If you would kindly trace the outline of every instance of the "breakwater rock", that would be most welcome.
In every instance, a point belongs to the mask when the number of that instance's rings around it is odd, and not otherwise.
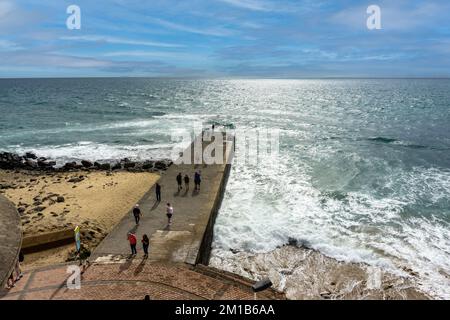
[[[7,152],[0,152],[0,169],[13,170],[18,170],[22,169],[26,170],[47,171],[58,171],[95,170],[106,171],[123,170],[137,172],[155,172],[167,170],[173,163],[170,159],[135,161],[126,158],[116,161],[100,161],[92,162],[88,160],[84,160],[67,162],[63,165],[58,166],[56,161],[43,157],[39,157],[35,154],[31,152],[28,152],[23,155]]]

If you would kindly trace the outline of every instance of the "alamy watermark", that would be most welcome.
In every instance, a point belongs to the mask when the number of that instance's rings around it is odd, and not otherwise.
[[[66,21],[66,25],[69,30],[77,30],[81,29],[81,10],[79,6],[75,5],[69,5],[66,10],[66,13],[70,15],[69,16]]]
[[[259,128],[253,129],[221,129],[215,130],[212,128],[204,129],[202,123],[193,123],[193,130],[173,130],[171,134],[171,140],[176,143],[171,153],[171,159],[176,164],[193,164],[197,165],[202,164],[206,165],[231,163],[231,161],[241,164],[257,165],[263,162],[270,161],[277,163],[279,152],[279,139],[280,135],[278,129],[265,129]]]
[[[366,21],[366,25],[369,30],[381,30],[381,9],[379,5],[372,4],[367,7],[366,12],[369,15]],[[81,9],[78,5],[72,4],[67,7],[66,12],[69,15],[66,20],[66,25],[67,29],[72,30],[77,30],[81,29]]]
[[[70,274],[66,281],[66,285],[69,290],[74,290],[74,289],[78,290],[81,289],[81,269],[79,266],[75,265],[69,265],[67,268],[66,273]]]
[[[381,8],[377,5],[371,5],[367,7],[366,13],[370,15],[369,16],[366,21],[366,25],[369,30],[380,30],[381,28]]]
[[[377,267],[371,266],[367,268],[367,278],[366,285],[367,289],[371,290],[380,289],[382,284],[382,270]]]

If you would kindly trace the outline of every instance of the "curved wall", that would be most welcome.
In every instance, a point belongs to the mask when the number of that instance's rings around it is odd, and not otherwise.
[[[22,240],[22,231],[20,217],[14,205],[2,195],[0,193],[0,285],[0,289],[4,288],[8,277],[14,268],[16,262],[20,251]]]

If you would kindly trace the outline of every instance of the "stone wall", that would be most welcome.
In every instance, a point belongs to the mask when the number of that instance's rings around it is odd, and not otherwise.
[[[225,159],[228,159],[227,164],[225,164],[219,189],[216,195],[213,207],[212,207],[210,216],[196,260],[196,264],[208,265],[210,256],[211,248],[212,243],[214,235],[214,228],[216,219],[220,209],[225,192],[226,187],[231,170],[231,162],[233,158],[235,147],[234,149],[234,140],[229,142],[231,144],[230,153],[226,155]]]
[[[19,215],[14,205],[2,195],[0,195],[0,288],[4,287],[9,276],[13,270],[19,255],[22,241],[22,229]]]

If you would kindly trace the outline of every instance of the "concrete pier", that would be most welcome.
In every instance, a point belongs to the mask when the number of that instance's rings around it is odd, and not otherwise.
[[[138,257],[143,255],[141,240],[144,233],[150,238],[149,261],[170,262],[178,263],[182,262],[192,265],[199,263],[207,264],[213,235],[213,227],[223,196],[231,165],[231,161],[234,151],[234,142],[232,138],[227,141],[225,135],[221,133],[223,137],[222,149],[223,159],[220,164],[194,164],[194,146],[196,142],[204,148],[211,143],[206,139],[202,141],[200,136],[184,151],[185,155],[191,151],[191,164],[174,164],[163,174],[158,182],[162,187],[162,202],[156,202],[155,185],[150,189],[139,202],[140,208],[143,215],[137,227],[131,210],[93,252],[90,261],[99,263],[118,262],[127,258],[132,253],[127,239],[127,234],[130,230],[135,233],[138,239]],[[190,181],[189,191],[185,188],[183,180],[183,189],[178,193],[176,177],[180,173],[189,175]],[[166,203],[170,203],[174,209],[173,221],[171,227],[167,226]],[[201,172],[201,188],[199,192],[194,191],[194,174],[197,170]]]

